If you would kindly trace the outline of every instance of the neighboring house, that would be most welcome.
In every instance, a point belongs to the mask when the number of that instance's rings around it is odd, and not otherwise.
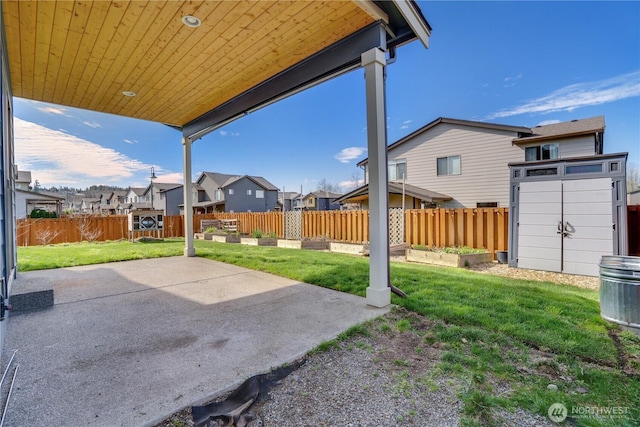
[[[32,179],[30,171],[23,171],[17,170],[17,176],[15,182],[15,188],[18,190],[31,191],[31,179]]]
[[[308,194],[303,197],[303,206],[304,210],[315,210],[319,211],[332,210],[336,210],[340,209],[340,204],[335,201],[343,195],[326,191],[317,190]]]
[[[166,190],[160,191],[160,197],[164,204],[165,215],[171,216],[174,215],[182,215],[184,212],[184,198],[183,185]],[[215,212],[215,205],[223,202],[212,202],[203,187],[193,182],[191,191],[192,199],[192,207],[194,214]]]
[[[264,212],[273,211],[278,209],[278,188],[262,177],[245,175],[231,175],[212,172],[203,172],[196,181],[196,184],[202,187],[208,196],[208,201],[215,203],[215,211],[220,212]]]
[[[128,192],[127,190],[114,190],[111,194],[109,201],[109,205],[112,207],[114,215],[115,214],[121,215],[124,214],[124,201],[126,196]]]
[[[445,118],[439,118],[388,146],[389,181],[395,183],[392,193],[395,207],[402,203],[402,193],[397,190],[404,180],[406,190],[409,186],[432,194],[426,197],[405,195],[405,206],[458,207],[509,207],[509,163],[580,157],[602,154],[603,150],[605,124],[603,115],[591,118],[529,128],[525,127]],[[341,203],[354,202],[353,197],[359,197],[363,208],[368,209],[368,190],[362,187],[338,199]],[[365,167],[365,182],[368,182],[367,158],[357,165]]]
[[[65,200],[63,197],[59,197],[47,194],[39,193],[20,189],[16,189],[15,193],[16,207],[16,218],[21,219],[29,217],[31,213],[34,209],[47,211],[48,212],[55,212],[58,218],[61,216],[63,207]]]
[[[285,211],[289,211],[293,210],[298,206],[295,206],[295,202],[299,199],[301,200],[301,193],[295,192],[280,192],[278,195],[278,204],[280,205],[281,209]]]
[[[627,205],[640,205],[640,189],[627,193]]]
[[[147,202],[147,201],[144,195],[147,189],[146,187],[131,187],[126,193],[124,199],[124,204],[143,204]]]
[[[99,198],[82,198],[80,205],[79,213],[84,214],[100,214],[100,208],[101,202]]]
[[[151,183],[144,191],[143,195],[150,209],[165,210],[165,204],[164,200],[160,196],[162,191],[164,191],[179,187],[182,187],[182,184],[176,183]]]

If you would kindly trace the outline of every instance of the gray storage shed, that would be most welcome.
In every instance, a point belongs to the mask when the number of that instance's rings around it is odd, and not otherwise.
[[[627,255],[626,224],[626,153],[510,164],[509,266],[598,277],[599,271],[598,265],[603,255]]]

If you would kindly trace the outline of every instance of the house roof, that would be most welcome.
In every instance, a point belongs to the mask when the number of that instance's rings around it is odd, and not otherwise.
[[[532,128],[521,126],[506,125],[449,118],[441,117],[389,145],[388,151],[412,139],[416,136],[442,123],[464,126],[514,132],[519,136],[513,140],[513,143],[519,143],[576,136],[597,132],[604,132],[604,116],[597,116],[591,118],[540,126]],[[356,165],[361,166],[368,163],[368,158],[365,158]]]
[[[518,134],[524,133],[528,134],[532,131],[526,127],[491,123],[440,117],[411,133],[389,145],[387,150],[390,150],[410,140],[416,136],[440,124],[451,124],[470,127],[490,129],[503,131],[514,132]],[[358,167],[368,163],[368,158],[366,158],[357,164]]]
[[[216,125],[328,77],[360,66],[360,54],[381,44],[381,36],[386,37],[386,45],[394,47],[418,38],[426,45],[431,30],[415,1],[373,1],[317,0],[311,2],[295,1],[214,1],[202,0],[158,2],[154,0],[88,1],[79,0],[59,2],[28,0],[3,0],[2,8],[13,96],[147,120],[179,127],[193,135],[209,126]],[[201,24],[195,28],[186,25],[185,18],[190,15],[199,18]],[[239,106],[233,111],[223,109],[230,105]]]
[[[54,196],[47,194],[30,191],[18,189],[15,189],[16,192],[24,194],[27,198],[29,200],[36,200],[59,201],[63,201],[66,199],[63,197]]]
[[[279,193],[279,201],[285,200],[292,200],[296,199],[300,197],[301,193],[297,192],[282,192],[284,193]]]
[[[404,194],[407,196],[430,202],[437,201],[447,201],[452,200],[452,197],[439,193],[421,188],[413,185],[405,184],[404,187]],[[368,184],[364,185],[350,192],[335,200],[336,202],[340,203],[361,201],[368,199]],[[389,182],[388,187],[390,194],[403,194],[403,187],[401,183]]]
[[[251,180],[266,190],[271,190],[278,191],[278,188],[264,178],[259,176],[239,175],[235,175],[225,174],[214,172],[202,172],[200,176],[195,182],[200,183],[203,176],[206,176],[211,179],[221,187],[219,188],[225,188],[238,181],[243,178],[247,178]]]
[[[605,123],[604,116],[597,116],[589,118],[574,120],[558,123],[538,126],[531,128],[531,134],[520,137],[513,140],[515,144],[552,139],[564,138],[583,135],[600,132],[604,132],[605,128]]]
[[[139,196],[143,196],[147,189],[147,188],[148,187],[132,187],[128,190]]]
[[[158,193],[159,192],[170,190],[178,187],[182,187],[183,184],[175,183],[153,183],[153,188],[158,189]],[[152,188],[150,184],[145,190],[143,194],[147,194],[148,193],[150,188]]]
[[[319,190],[311,192],[304,197],[306,198],[312,196],[318,198],[331,199],[335,199],[342,196],[342,194],[322,190]]]

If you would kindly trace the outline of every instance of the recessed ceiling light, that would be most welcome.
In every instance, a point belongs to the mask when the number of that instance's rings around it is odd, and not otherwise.
[[[123,95],[128,97],[132,97],[136,96],[136,93],[131,91],[123,91],[122,93]]]
[[[182,22],[187,26],[193,28],[200,27],[201,23],[200,19],[194,16],[190,15],[187,15],[182,17]]]

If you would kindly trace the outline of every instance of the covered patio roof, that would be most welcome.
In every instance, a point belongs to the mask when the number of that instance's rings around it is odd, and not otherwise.
[[[245,114],[284,95],[360,65],[360,53],[385,43],[391,48],[420,36],[426,44],[430,29],[414,1],[319,0],[309,1],[195,1],[157,0],[67,1],[5,0],[2,5],[13,94],[18,97],[168,124],[182,130],[193,140],[205,129]],[[379,25],[384,27],[386,40],[380,40]]]

